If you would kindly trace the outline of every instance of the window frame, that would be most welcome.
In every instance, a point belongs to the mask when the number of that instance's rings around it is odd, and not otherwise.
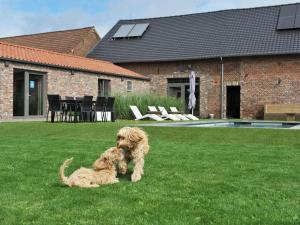
[[[107,79],[99,78],[98,81],[98,96],[106,97],[110,96],[111,92],[111,80]]]
[[[126,88],[127,92],[132,92],[133,90],[133,84],[132,80],[127,80],[126,83]]]

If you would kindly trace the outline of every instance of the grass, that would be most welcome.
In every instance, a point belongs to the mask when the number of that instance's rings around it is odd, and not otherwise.
[[[88,224],[145,225],[226,224],[231,225],[260,224],[269,225],[280,224],[293,225],[300,224],[300,132],[295,130],[249,129],[225,128],[198,128],[146,127],[150,140],[151,150],[146,159],[145,168],[145,175],[139,183],[130,183],[129,176],[123,176],[120,183],[95,189],[66,188],[58,182],[57,171],[64,159],[73,156],[75,160],[66,173],[69,173],[80,166],[88,166],[107,148],[115,144],[115,134],[119,128],[130,123],[125,122],[98,124],[50,124],[40,122],[22,123],[0,123],[0,150],[1,154],[0,173],[0,225],[41,225],[45,224],[66,225]]]
[[[168,110],[172,107],[177,107],[177,109],[181,111],[184,107],[184,105],[182,101],[174,97],[167,96],[163,96],[155,95],[147,93],[141,94],[142,93],[137,94],[133,93],[131,94],[125,95],[121,95],[121,94],[116,96],[115,104],[115,108],[116,112],[118,118],[123,119],[133,119],[134,117],[130,109],[129,105],[134,105],[138,107],[140,111],[143,115],[148,114],[148,106],[163,106]]]

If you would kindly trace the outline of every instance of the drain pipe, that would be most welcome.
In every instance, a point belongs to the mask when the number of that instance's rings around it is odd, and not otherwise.
[[[221,107],[220,105],[221,109],[221,119],[224,119],[223,114],[224,113],[223,110],[223,105],[224,101],[223,103],[224,89],[224,68],[223,59],[224,58],[220,57],[221,63]]]

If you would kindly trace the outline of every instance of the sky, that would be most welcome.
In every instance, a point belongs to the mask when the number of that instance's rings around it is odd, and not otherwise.
[[[131,19],[156,17],[187,14],[237,8],[244,8],[300,2],[300,0],[296,1],[290,0],[0,0],[0,37],[12,36],[68,29],[83,28],[81,27],[95,26],[100,36],[103,37],[119,19]]]

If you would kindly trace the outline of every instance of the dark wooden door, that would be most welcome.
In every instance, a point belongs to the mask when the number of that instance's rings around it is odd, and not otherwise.
[[[239,119],[240,117],[240,86],[227,86],[227,101],[226,108],[227,118],[232,118]]]

